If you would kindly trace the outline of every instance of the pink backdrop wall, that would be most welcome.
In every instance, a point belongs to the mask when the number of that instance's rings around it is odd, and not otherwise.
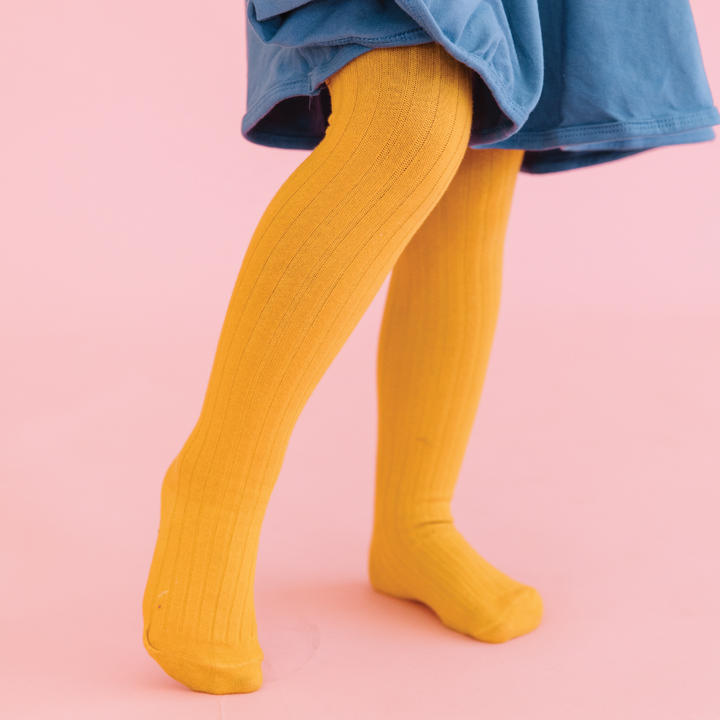
[[[503,646],[482,645],[444,629],[424,608],[379,596],[366,585],[365,562],[370,530],[375,431],[374,358],[383,297],[381,293],[311,400],[299,424],[267,516],[256,583],[260,633],[266,656],[266,685],[255,695],[219,698],[192,693],[165,676],[142,649],[140,602],[156,531],[161,477],[196,420],[227,300],[252,231],[271,195],[306,154],[251,146],[238,133],[245,100],[243,2],[144,2],[4,0],[0,12],[0,270],[2,369],[0,549],[0,716],[14,718],[463,718],[623,720],[710,717],[720,712],[720,602],[718,514],[720,507],[720,320],[719,143],[662,149],[611,165],[554,176],[520,178],[508,239],[504,304],[488,381],[454,505],[459,525],[481,552],[512,575],[541,589],[548,613],[538,632]],[[692,1],[711,85],[720,99],[720,8],[715,0]]]

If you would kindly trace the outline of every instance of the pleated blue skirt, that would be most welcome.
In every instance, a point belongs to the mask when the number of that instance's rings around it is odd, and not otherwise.
[[[248,103],[241,130],[248,140],[273,147],[312,149],[323,139],[331,106],[325,80],[353,59],[375,47],[414,45],[434,41],[474,71],[473,93],[475,112],[469,147],[525,149],[524,171],[537,173],[554,172],[610,161],[658,146],[713,140],[713,126],[720,123],[704,70],[689,1],[685,0],[248,0]]]

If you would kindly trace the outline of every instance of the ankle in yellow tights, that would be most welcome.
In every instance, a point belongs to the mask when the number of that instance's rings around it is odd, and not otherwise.
[[[446,191],[466,154],[472,111],[471,77],[468,70],[433,43],[414,47],[376,49],[349,63],[329,81],[333,110],[326,138],[282,187],[262,217],[248,249],[227,312],[200,419],[165,478],[162,491],[160,528],[143,605],[145,647],[170,676],[196,690],[214,693],[250,692],[262,685],[261,652],[257,639],[253,594],[255,563],[262,519],[294,425],[308,397],[406,247]],[[398,561],[408,563],[390,537],[377,532],[373,548],[382,548],[382,568]],[[380,565],[376,563],[373,578],[382,586]],[[394,514],[385,512],[391,526],[397,525]],[[432,605],[434,599],[417,596]]]

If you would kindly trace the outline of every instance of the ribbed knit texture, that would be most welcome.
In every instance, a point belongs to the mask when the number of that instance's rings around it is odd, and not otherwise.
[[[199,422],[168,471],[162,489],[160,530],[144,600],[145,647],[168,674],[193,689],[214,693],[250,692],[261,686],[261,651],[257,640],[253,594],[255,563],[262,518],[294,425],[308,397],[362,315],[407,244],[448,187],[467,149],[472,113],[471,72],[434,43],[411,47],[376,49],[351,62],[329,80],[333,110],[326,138],[282,187],[263,216],[249,246],[229,305]]]
[[[469,149],[449,188],[401,256],[394,269],[381,334],[378,371],[380,416],[375,525],[370,558],[370,578],[375,588],[389,594],[421,601],[433,609],[447,626],[483,641],[501,642],[530,631],[540,623],[543,605],[537,592],[508,578],[480,557],[454,527],[449,507],[480,397],[499,308],[503,242],[514,184],[522,159],[522,151]]]

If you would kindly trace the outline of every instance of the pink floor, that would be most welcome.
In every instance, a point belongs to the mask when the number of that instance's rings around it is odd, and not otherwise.
[[[720,143],[660,150],[604,167],[549,177],[521,177],[508,239],[504,304],[490,371],[454,506],[458,524],[483,555],[514,577],[537,587],[546,599],[546,618],[537,632],[501,646],[484,645],[449,631],[424,607],[377,595],[367,584],[365,567],[371,520],[375,427],[374,361],[384,290],[332,367],[301,417],[270,505],[261,544],[256,591],[266,682],[257,694],[220,698],[191,692],[164,675],[142,648],[140,604],[158,522],[160,479],[197,417],[224,311],[248,239],[266,202],[305,154],[251,147],[237,129],[244,106],[243,2],[196,3],[22,0],[5,4],[0,12],[0,94],[4,127],[0,136],[0,228],[2,500],[0,507],[0,718],[18,719],[318,720],[322,719],[669,720],[719,717],[720,706]],[[720,102],[720,15],[715,0],[693,1],[711,83]]]

